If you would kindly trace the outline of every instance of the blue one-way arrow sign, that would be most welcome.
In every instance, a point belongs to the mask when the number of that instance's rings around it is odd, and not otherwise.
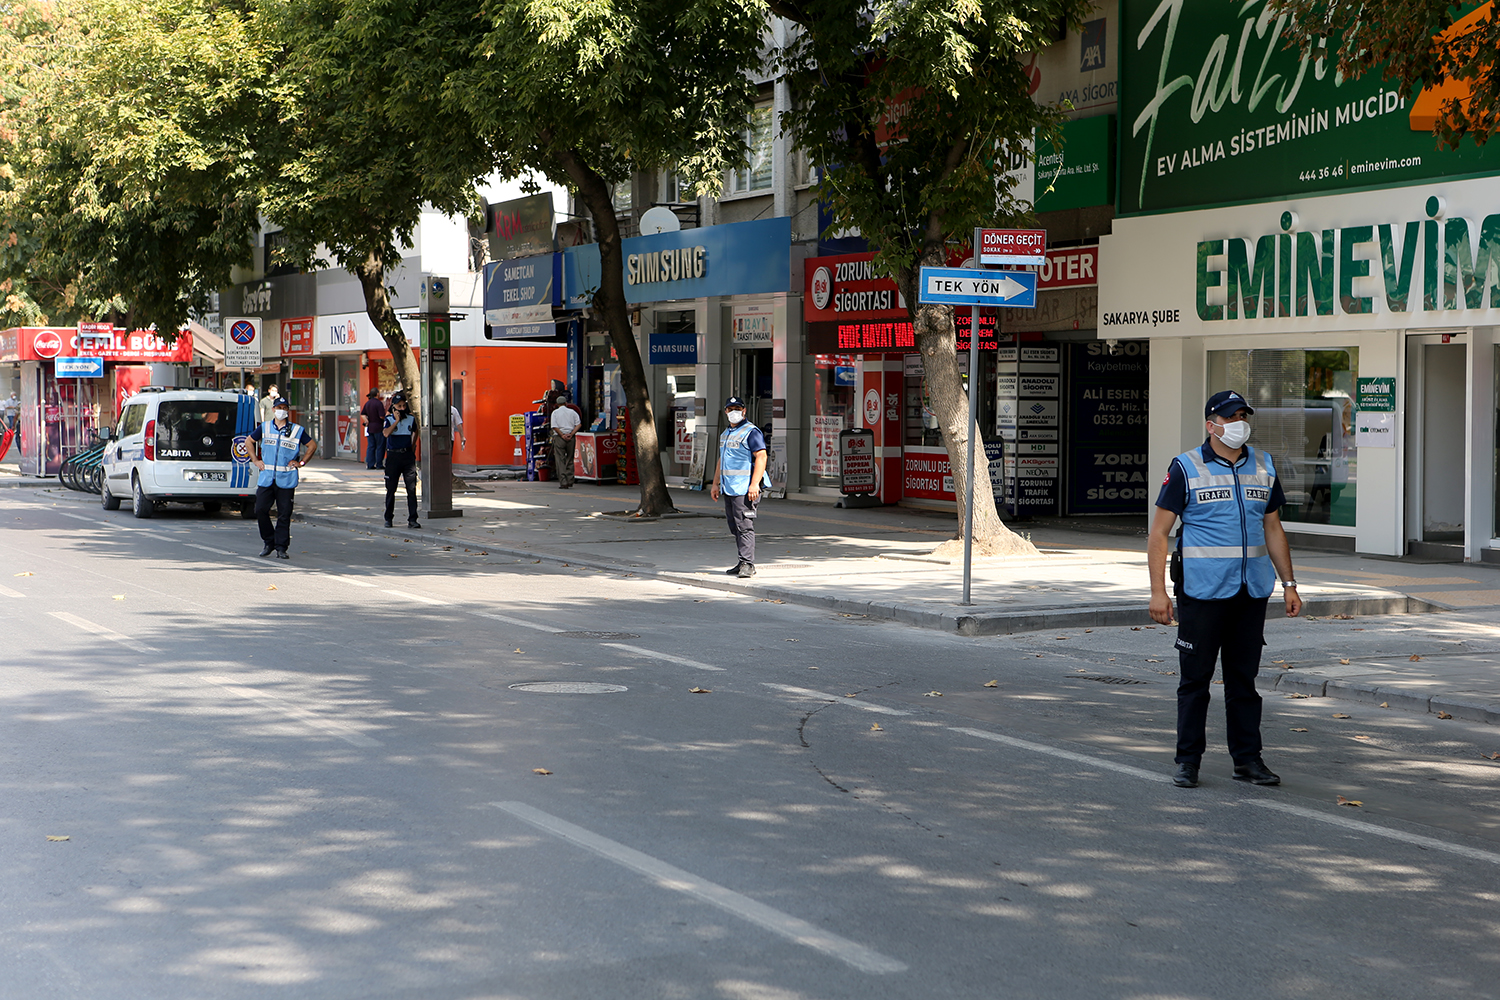
[[[939,303],[976,306],[1031,308],[1036,307],[1037,273],[1032,271],[988,271],[965,268],[922,267],[920,271],[919,301],[925,303]]]
[[[102,378],[104,369],[102,359],[95,357],[68,357],[66,358],[57,358],[55,362],[55,376],[61,378]]]

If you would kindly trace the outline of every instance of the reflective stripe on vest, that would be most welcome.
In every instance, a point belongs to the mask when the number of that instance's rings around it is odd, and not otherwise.
[[[1231,468],[1219,462],[1205,462],[1199,448],[1182,454],[1177,459],[1186,475],[1187,505],[1182,514],[1181,550],[1183,555],[1184,593],[1192,598],[1217,600],[1233,597],[1244,586],[1252,597],[1269,597],[1274,589],[1276,575],[1265,546],[1264,517],[1277,474],[1269,454],[1247,446],[1241,460]]]
[[[747,496],[755,456],[745,443],[755,426],[747,420],[739,426],[725,430],[721,436],[719,460],[721,491],[732,496]]]
[[[288,423],[284,431],[276,428],[274,420],[262,423],[260,448],[262,460],[266,468],[260,471],[257,481],[258,486],[276,486],[289,489],[297,487],[299,480],[299,472],[288,464],[300,454],[304,429],[300,424]]]

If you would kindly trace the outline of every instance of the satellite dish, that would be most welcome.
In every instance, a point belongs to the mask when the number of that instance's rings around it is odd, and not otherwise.
[[[642,215],[640,221],[640,231],[642,235],[650,235],[660,233],[679,231],[681,227],[679,218],[669,209],[657,205],[645,211]]]

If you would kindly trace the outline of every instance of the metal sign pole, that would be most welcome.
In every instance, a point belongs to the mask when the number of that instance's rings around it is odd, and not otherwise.
[[[961,605],[971,605],[972,541],[974,492],[975,443],[977,427],[978,361],[979,305],[970,305],[971,326],[970,330],[968,396],[969,403],[966,472],[966,490],[962,594]],[[981,231],[977,227],[974,232],[972,267],[980,268]]]

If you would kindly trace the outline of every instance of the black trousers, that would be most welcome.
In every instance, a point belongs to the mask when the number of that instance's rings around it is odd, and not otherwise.
[[[288,548],[295,489],[274,485],[268,486],[259,486],[256,492],[255,509],[261,540],[277,549],[284,550]],[[277,520],[273,528],[270,512],[274,505],[277,513]]]
[[[1215,660],[1222,659],[1228,749],[1235,763],[1241,765],[1260,756],[1262,749],[1261,732],[1262,700],[1255,686],[1264,639],[1264,628],[1268,598],[1253,598],[1243,587],[1236,596],[1222,600],[1201,600],[1178,594],[1179,627],[1177,645],[1179,656],[1177,763],[1199,763],[1206,747],[1206,724]]]
[[[755,501],[750,500],[748,496],[734,496],[722,494],[727,519],[731,533],[735,537],[739,560],[754,565],[755,559],[755,521],[757,514]]]
[[[386,494],[384,515],[386,520],[392,520],[394,516],[395,498],[398,482],[405,481],[409,523],[417,520],[418,503],[416,491],[417,475],[416,461],[414,453],[411,449],[400,451],[387,451],[385,457],[385,480]]]

